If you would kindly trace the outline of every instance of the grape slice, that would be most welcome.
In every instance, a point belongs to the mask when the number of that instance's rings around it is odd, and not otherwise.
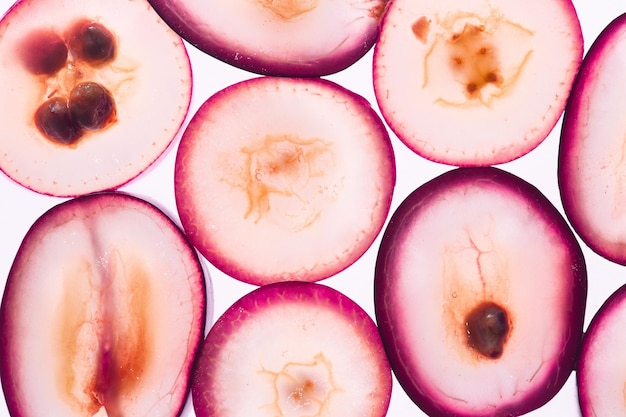
[[[309,416],[382,417],[386,414],[391,394],[391,371],[375,324],[365,311],[342,293],[320,284],[297,282],[280,282],[258,288],[235,302],[217,321],[209,332],[202,346],[192,381],[192,401],[197,417],[264,417],[283,416],[302,417]]]
[[[428,416],[518,416],[542,406],[558,392],[572,372],[583,327],[587,285],[585,262],[576,238],[559,212],[534,186],[507,172],[491,167],[454,169],[422,185],[406,198],[392,216],[383,237],[377,260],[375,276],[375,298],[376,316],[394,373],[409,396]]]
[[[622,286],[615,291],[604,303],[593,318],[585,334],[581,347],[577,370],[577,381],[579,401],[583,417],[624,415],[626,413],[625,388],[626,373],[624,357],[624,347],[626,343],[626,338],[623,330],[626,323],[626,286]]]
[[[185,39],[203,51],[238,68],[264,75],[310,77],[332,74],[348,67],[370,50],[378,36],[378,28],[387,0],[230,0],[226,1],[212,0],[149,0],[156,11]]]
[[[564,115],[558,159],[558,174],[561,197],[565,212],[574,229],[589,247],[603,257],[619,264],[626,265],[626,224],[623,207],[625,202],[624,161],[623,156],[626,132],[622,110],[626,104],[623,92],[626,87],[626,15],[621,15],[612,21],[603,31],[591,46],[583,62]]]
[[[574,7],[569,0],[542,0],[521,2],[480,0],[449,2],[430,0],[395,0],[390,2],[382,23],[380,36],[374,50],[374,69],[373,80],[377,99],[384,119],[407,147],[429,160],[456,166],[487,166],[511,161],[531,151],[545,139],[560,117],[583,54],[583,40],[580,26]]]
[[[175,164],[175,197],[182,224],[190,240],[211,263],[236,279],[256,285],[289,280],[316,281],[329,277],[350,265],[366,251],[380,231],[389,211],[395,179],[395,160],[387,131],[378,116],[363,98],[328,80],[258,77],[228,87],[208,99],[193,117],[182,137]]]
[[[143,172],[165,152],[182,125],[190,104],[192,83],[190,62],[183,40],[164,23],[146,1],[113,0],[105,2],[97,0],[72,1],[68,0],[19,0],[0,21],[0,84],[6,86],[0,96],[2,131],[0,135],[0,170],[16,182],[39,193],[67,197],[118,188]],[[69,99],[71,90],[80,83],[96,83],[111,93],[115,112],[109,121],[75,133],[73,124],[58,125],[59,119],[46,128],[40,129],[41,120],[36,121],[37,109],[48,100]],[[90,25],[101,29],[95,39],[88,39],[83,29]],[[58,140],[52,140],[45,134],[51,130]]]
[[[208,309],[206,283],[199,258],[178,227],[156,207],[135,197],[119,193],[103,193],[81,197],[56,205],[38,219],[25,236],[9,273],[0,308],[0,374],[7,404],[12,417],[57,416],[100,416],[141,415],[178,416],[188,395],[191,368],[201,342]]]

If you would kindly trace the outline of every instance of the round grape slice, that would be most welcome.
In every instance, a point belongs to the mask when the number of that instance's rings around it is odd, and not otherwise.
[[[286,280],[317,281],[326,278],[348,267],[369,248],[380,231],[389,212],[395,180],[395,161],[388,134],[381,120],[363,98],[327,80],[259,77],[230,86],[209,98],[193,117],[182,137],[175,164],[175,197],[182,224],[190,240],[212,264],[236,279],[257,285]]]
[[[104,193],[79,197],[57,205],[41,216],[26,234],[11,267],[0,308],[0,375],[7,404],[12,417],[57,416],[154,415],[174,417],[179,415],[188,397],[191,368],[202,339],[206,318],[211,314],[205,278],[197,255],[180,230],[164,213],[146,201],[122,193]]]
[[[163,22],[146,1],[113,0],[105,2],[97,0],[74,1],[64,0],[19,0],[0,21],[0,84],[6,86],[0,96],[2,131],[0,135],[0,170],[16,182],[39,193],[67,197],[76,196],[98,191],[116,189],[142,173],[166,151],[184,121],[190,104],[192,83],[190,62],[183,40]],[[70,135],[56,142],[48,138],[44,131],[73,132],[67,125],[49,129],[38,129],[35,117],[37,110],[46,100],[56,98],[68,99],[74,86],[83,82],[96,83],[111,93],[115,105],[110,118],[75,135]],[[76,49],[76,32],[89,21],[107,31],[111,36],[108,47],[112,50],[106,57],[95,61]],[[44,74],[32,69],[29,60],[46,69]],[[53,49],[45,48],[48,43],[65,46]]]
[[[558,392],[572,372],[583,327],[587,286],[585,262],[577,240],[558,211],[536,188],[517,177],[496,168],[478,167],[452,170],[424,184],[407,197],[392,216],[381,243],[375,271],[375,298],[376,316],[392,367],[399,381],[411,399],[430,416],[518,416],[542,406]]]
[[[623,154],[626,132],[622,110],[626,104],[623,92],[626,88],[626,15],[621,15],[610,23],[593,43],[585,57],[564,114],[558,160],[559,187],[565,212],[574,229],[587,245],[598,254],[618,264],[626,265],[626,221],[622,206],[626,203]]]
[[[583,41],[580,25],[574,8],[570,0],[557,0],[521,2],[480,0],[449,2],[430,0],[395,0],[390,2],[382,23],[380,37],[375,47],[373,78],[376,96],[384,118],[404,144],[419,155],[436,162],[458,166],[488,166],[511,161],[531,151],[545,139],[560,117],[583,54]]]
[[[209,332],[202,346],[192,381],[192,397],[194,410],[198,417],[244,417],[303,416],[384,417],[390,400],[392,382],[391,372],[376,325],[363,309],[343,294],[331,288],[319,284],[298,282],[280,282],[258,288],[235,302],[217,321]]]
[[[626,286],[622,286],[609,297],[594,316],[583,339],[577,369],[577,375],[578,397],[583,417],[624,415],[626,411],[626,404],[624,400],[624,391],[626,370],[624,356],[624,346],[626,346],[626,335],[623,330],[626,325]]]
[[[332,74],[350,66],[369,51],[377,38],[380,19],[388,0],[253,0],[231,0],[227,1],[211,0],[149,0],[155,9],[182,37],[201,50],[225,62],[242,69],[264,75],[311,77]]]

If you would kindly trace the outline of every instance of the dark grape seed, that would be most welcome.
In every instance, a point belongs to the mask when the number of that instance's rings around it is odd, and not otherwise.
[[[111,121],[115,113],[115,105],[113,97],[109,91],[96,82],[83,82],[74,87],[70,94],[69,103],[70,112],[72,117],[78,125],[87,130],[95,130],[103,128],[107,123]]]
[[[48,100],[39,107],[35,114],[35,124],[42,134],[52,141],[64,144],[70,144],[79,139],[82,134],[82,130],[73,120],[70,113],[67,100],[61,97],[55,97]]]
[[[113,34],[105,27],[99,23],[86,21],[80,21],[74,28],[70,35],[69,45],[72,52],[78,59],[96,65],[108,62],[115,57],[115,40]]]
[[[68,50],[66,44],[60,35],[50,30],[42,29],[31,32],[22,42],[19,46],[18,52],[26,69],[30,72],[36,75],[53,75],[66,65],[68,54]]]
[[[505,342],[509,332],[509,326],[508,317],[506,311],[495,303],[488,302],[482,303],[473,309],[466,318],[466,324],[468,345],[486,358],[493,359],[497,359],[502,355]]]

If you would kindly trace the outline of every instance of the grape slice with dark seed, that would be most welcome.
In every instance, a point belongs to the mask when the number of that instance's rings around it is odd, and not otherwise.
[[[538,189],[518,177],[496,168],[456,168],[419,187],[402,202],[391,218],[380,245],[375,272],[375,303],[377,319],[391,364],[399,381],[409,396],[430,417],[473,417],[518,416],[544,405],[561,389],[573,370],[582,334],[587,292],[586,266],[580,246],[562,215]]]

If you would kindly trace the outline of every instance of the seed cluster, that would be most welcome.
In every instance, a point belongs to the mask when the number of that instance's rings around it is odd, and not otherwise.
[[[66,67],[75,67],[82,64],[97,68],[112,61],[116,57],[115,36],[102,24],[87,20],[82,20],[71,26],[64,36],[51,30],[41,29],[31,32],[24,40],[21,46],[23,64],[30,73],[37,76],[54,77]],[[76,143],[86,131],[103,129],[115,120],[115,102],[113,96],[105,87],[94,81],[87,81],[76,84],[67,96],[56,93],[38,107],[34,115],[35,125],[46,138],[54,142],[67,145]]]

